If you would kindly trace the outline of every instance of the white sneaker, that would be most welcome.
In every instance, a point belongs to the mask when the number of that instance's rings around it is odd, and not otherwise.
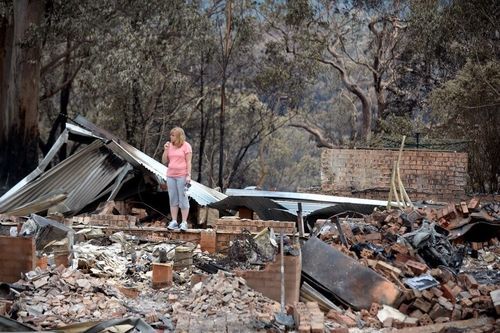
[[[186,231],[188,228],[187,222],[185,221],[183,221],[180,225],[180,230],[182,231]]]
[[[178,230],[179,228],[179,226],[176,220],[172,220],[168,225],[167,228],[171,230]]]

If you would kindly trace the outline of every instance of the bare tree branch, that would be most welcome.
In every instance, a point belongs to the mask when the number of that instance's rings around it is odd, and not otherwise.
[[[66,86],[68,84],[72,82],[83,65],[83,60],[78,66],[73,73],[67,80],[57,87],[48,92],[47,92],[41,96],[39,100],[42,101],[53,96]]]
[[[334,148],[335,148],[335,145],[328,140],[328,139],[324,137],[321,130],[317,128],[315,128],[310,125],[302,123],[290,123],[289,126],[299,128],[305,129],[308,132],[313,135],[317,143],[317,147]]]
[[[63,53],[57,55],[53,58],[46,64],[41,66],[41,76],[42,76],[49,70],[54,67],[56,67],[63,63],[64,58],[82,45],[82,43],[78,44],[74,44],[71,48],[67,48]]]

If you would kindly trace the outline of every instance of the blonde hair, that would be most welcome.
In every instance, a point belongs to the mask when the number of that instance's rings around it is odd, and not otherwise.
[[[171,142],[177,147],[179,147],[183,145],[183,144],[186,140],[185,133],[183,129],[179,127],[174,127],[170,132],[170,134],[174,134],[176,139],[176,142]]]

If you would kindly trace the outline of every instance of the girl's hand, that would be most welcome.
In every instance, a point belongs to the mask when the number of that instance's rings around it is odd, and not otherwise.
[[[164,149],[168,149],[170,145],[170,143],[168,140],[164,145]]]
[[[188,185],[191,181],[191,177],[192,176],[188,175],[186,177],[186,183],[188,183]]]

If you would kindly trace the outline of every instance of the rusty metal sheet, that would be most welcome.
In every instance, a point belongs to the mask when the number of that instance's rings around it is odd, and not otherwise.
[[[401,293],[399,289],[391,282],[367,267],[360,264],[355,260],[332,247],[315,237],[311,237],[302,247],[303,260],[302,261],[302,272],[323,286],[344,302],[356,309],[368,309],[374,303],[391,305],[395,303]]]

